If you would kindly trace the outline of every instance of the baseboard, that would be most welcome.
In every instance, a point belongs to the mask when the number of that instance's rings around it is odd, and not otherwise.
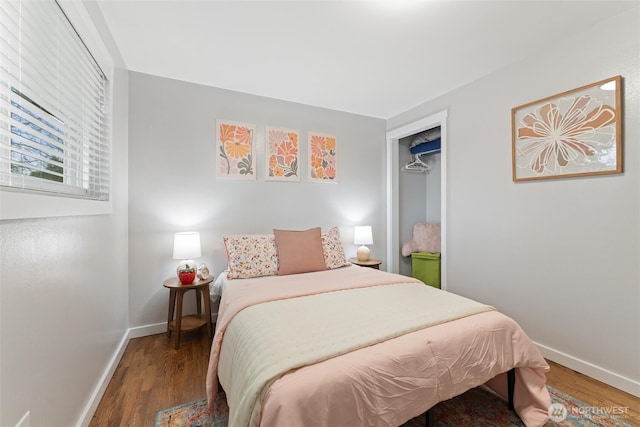
[[[161,333],[165,333],[167,329],[167,324],[168,323],[164,322],[159,323],[137,327],[129,328],[128,333],[129,331],[129,338],[137,338]]]
[[[129,333],[130,329],[127,329],[103,373],[80,417],[75,427],[88,427],[89,424],[100,402],[113,375],[123,355],[130,338]]]
[[[590,363],[538,343],[535,343],[545,358],[581,373],[611,386],[640,398],[640,382],[626,377]]]

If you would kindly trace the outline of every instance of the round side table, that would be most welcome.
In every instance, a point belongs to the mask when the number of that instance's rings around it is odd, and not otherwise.
[[[376,269],[380,269],[380,266],[382,262],[380,259],[372,258],[366,261],[359,261],[357,257],[356,259],[355,257],[353,258],[349,258],[350,263],[364,267],[368,267]]]
[[[163,282],[163,286],[170,290],[170,297],[168,310],[167,333],[168,338],[173,332],[174,338],[174,345],[175,349],[179,349],[181,331],[195,330],[206,325],[209,336],[212,337],[211,309],[209,289],[209,285],[214,279],[213,275],[203,279],[194,281],[194,283],[186,285],[181,283],[177,277],[168,279]],[[184,316],[182,314],[184,294],[191,290],[196,290],[196,296],[197,314]],[[205,313],[202,314],[201,302],[204,302]]]

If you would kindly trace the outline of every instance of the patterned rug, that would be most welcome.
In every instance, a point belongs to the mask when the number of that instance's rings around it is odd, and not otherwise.
[[[454,398],[440,403],[434,407],[435,426],[440,427],[516,427],[525,427],[522,422],[507,406],[506,402],[493,393],[482,387],[478,387]],[[551,395],[552,403],[550,414],[551,421],[545,426],[570,427],[634,427],[610,414],[618,414],[623,418],[627,408],[616,407],[606,408],[592,407],[581,401],[554,388],[547,386]],[[226,427],[228,422],[228,409],[224,393],[219,393],[212,411],[208,411],[206,398],[163,410],[157,413],[154,427]],[[405,423],[402,427],[424,427],[426,417],[420,416]]]

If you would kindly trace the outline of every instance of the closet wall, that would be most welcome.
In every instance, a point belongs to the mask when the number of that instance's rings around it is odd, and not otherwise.
[[[412,239],[414,224],[418,222],[428,222],[441,223],[441,153],[421,157],[430,168],[426,173],[404,170],[406,164],[412,160],[409,148],[416,135],[412,135],[399,140],[399,152],[398,156],[399,164],[399,219],[398,223],[400,243],[398,250],[400,252],[402,243]],[[404,275],[411,276],[411,257],[404,257],[400,254],[399,273]]]

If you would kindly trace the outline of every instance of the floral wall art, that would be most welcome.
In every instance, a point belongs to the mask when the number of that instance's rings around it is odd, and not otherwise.
[[[254,150],[254,143],[256,131],[255,124],[240,123],[227,120],[216,120],[217,166],[217,177],[224,179],[232,179],[255,180],[256,176],[255,170],[256,168]]]
[[[618,173],[622,173],[621,102],[621,75],[520,106],[512,109],[512,162],[513,180],[517,181]]]
[[[335,136],[309,132],[308,136],[309,150],[308,156],[309,160],[309,181],[314,182],[333,183],[337,182],[337,141]]]
[[[266,144],[266,172],[265,179],[275,181],[300,181],[299,148],[299,132],[296,130],[267,126],[265,130]]]

